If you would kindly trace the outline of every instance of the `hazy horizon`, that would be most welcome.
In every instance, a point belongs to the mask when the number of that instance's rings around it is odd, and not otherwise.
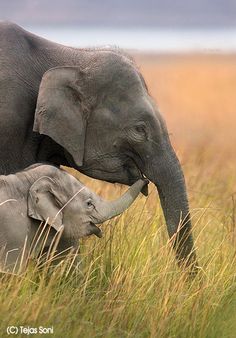
[[[0,19],[9,20],[36,34],[56,42],[77,47],[85,47],[107,45],[113,45],[128,49],[156,52],[192,52],[196,51],[205,52],[236,52],[236,0],[230,0],[182,0],[120,0],[119,2],[110,0],[94,0],[89,2],[85,0],[54,0],[50,1],[44,0],[12,0],[7,2],[0,0]]]
[[[70,26],[70,27],[61,26],[56,27],[33,25],[28,25],[23,27],[35,34],[55,42],[65,45],[84,48],[87,47],[97,47],[107,45],[114,46],[135,51],[164,53],[173,52],[177,53],[182,52],[219,52],[227,53],[236,52],[236,29],[183,29],[173,30],[169,29],[131,28],[125,28],[119,29],[112,27],[107,28]]]

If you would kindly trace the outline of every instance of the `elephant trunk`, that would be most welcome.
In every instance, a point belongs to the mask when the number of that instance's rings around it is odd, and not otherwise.
[[[139,194],[143,188],[145,186],[149,183],[147,179],[140,179],[134,183],[119,199],[110,202],[108,201],[103,201],[102,204],[101,208],[102,212],[99,212],[99,215],[95,223],[101,223],[110,219],[124,212],[132,204]]]
[[[158,155],[159,160],[158,163],[154,163],[152,167],[152,173],[148,175],[149,179],[155,183],[159,194],[160,200],[167,226],[169,236],[173,239],[173,246],[175,250],[178,261],[180,265],[184,264],[194,266],[194,271],[197,264],[193,240],[191,232],[191,223],[187,196],[185,182],[182,170],[179,161],[170,144],[168,147],[168,151],[162,152],[163,154],[160,161],[160,152]]]

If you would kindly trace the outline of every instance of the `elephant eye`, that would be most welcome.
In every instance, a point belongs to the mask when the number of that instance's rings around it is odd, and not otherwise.
[[[137,124],[132,130],[130,134],[132,138],[138,142],[139,142],[143,141],[147,139],[147,133],[146,126],[143,124]]]
[[[91,199],[90,199],[86,201],[86,204],[88,208],[94,208],[94,206]]]
[[[137,125],[136,127],[135,125],[135,130],[139,133],[143,133],[144,135],[145,131],[145,127],[142,125]]]

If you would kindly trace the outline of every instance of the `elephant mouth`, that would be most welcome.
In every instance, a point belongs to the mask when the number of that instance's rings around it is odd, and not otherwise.
[[[98,179],[112,183],[118,183],[122,184],[131,185],[135,183],[139,179],[145,179],[145,177],[139,168],[139,167],[134,158],[130,156],[124,156],[122,161],[114,167],[106,168],[107,162],[99,167],[95,166],[93,158],[81,167],[78,167],[73,161],[73,167],[86,175],[90,176],[90,177]],[[142,188],[141,193],[146,196],[148,196],[148,187],[147,185]],[[72,160],[72,156],[67,154],[67,157],[70,156],[69,160]],[[96,163],[97,164],[99,157],[96,157]],[[104,159],[104,156],[100,158]]]
[[[100,228],[96,226],[93,222],[90,222],[91,235],[92,234],[93,234],[99,238],[103,237],[102,236],[102,232]]]
[[[135,170],[137,173],[138,174],[136,178],[133,176],[129,166],[126,166],[126,168],[128,175],[130,183],[129,184],[131,185],[137,181],[139,179],[146,179],[146,178],[139,168],[139,167],[133,158],[131,159],[132,167],[133,168],[135,168]],[[148,195],[148,184],[147,184],[142,188],[141,192],[143,195],[147,197]]]
[[[146,186],[145,184],[141,190],[141,193],[145,196],[147,197],[149,193],[148,188],[148,184],[146,184]],[[141,172],[140,170],[141,178],[149,181]]]

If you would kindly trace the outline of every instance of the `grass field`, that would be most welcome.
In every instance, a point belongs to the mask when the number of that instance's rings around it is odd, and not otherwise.
[[[33,264],[23,276],[2,275],[0,282],[0,337],[7,337],[6,326],[54,327],[54,335],[33,335],[44,337],[81,337],[85,338],[102,337],[204,338],[236,338],[236,60],[235,56],[220,55],[154,56],[137,55],[136,58],[149,87],[151,95],[155,98],[167,122],[172,141],[183,166],[188,189],[198,257],[201,269],[197,277],[190,281],[185,273],[179,271],[169,244],[164,221],[154,186],[149,187],[150,193],[148,198],[140,197],[130,209],[121,216],[113,221],[103,225],[104,235],[103,239],[91,238],[84,240],[81,247],[81,271],[76,273],[68,273],[70,261],[66,262],[50,276],[44,271],[38,272]],[[84,182],[102,196],[111,198],[120,194],[124,188],[120,186],[103,183],[80,176]]]

